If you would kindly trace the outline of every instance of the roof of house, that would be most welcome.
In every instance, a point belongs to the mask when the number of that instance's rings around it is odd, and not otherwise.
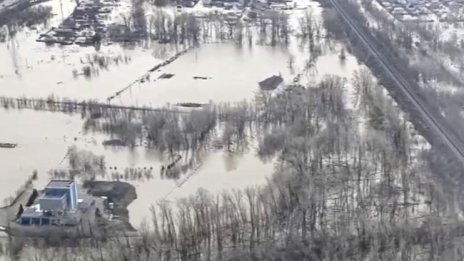
[[[69,188],[74,182],[75,181],[69,180],[51,180],[46,187],[47,188]]]
[[[283,82],[283,78],[280,76],[274,75],[264,80],[259,82],[259,86],[264,90],[273,90],[277,88],[279,84],[280,84]]]
[[[50,189],[52,190],[46,190],[42,196],[41,198],[46,199],[57,199],[62,198],[66,195],[67,191],[65,190],[56,190]]]
[[[30,207],[26,207],[21,215],[21,217],[41,217],[43,214],[42,210],[40,209],[40,205],[38,204]]]

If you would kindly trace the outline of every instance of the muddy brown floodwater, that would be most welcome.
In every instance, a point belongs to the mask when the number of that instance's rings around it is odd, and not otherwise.
[[[305,47],[292,46],[288,49],[277,47],[255,45],[251,46],[245,45],[239,47],[234,44],[206,44],[187,53],[174,62],[151,75],[151,80],[136,84],[130,89],[115,98],[114,103],[129,105],[135,104],[155,107],[161,104],[192,102],[196,103],[221,102],[234,102],[252,99],[258,90],[258,82],[272,75],[281,75],[287,83],[291,83],[296,74],[302,72],[302,82],[306,82],[312,77],[316,81],[326,74],[333,74],[348,78],[358,66],[356,60],[350,55],[342,64],[337,53],[328,53],[318,58],[315,64],[315,75],[308,71],[304,70],[305,61],[304,57],[308,52]],[[164,74],[174,74],[170,79],[158,79]],[[289,62],[292,58],[295,62],[290,69]]]
[[[34,170],[39,171],[39,178],[34,184],[38,187],[43,187],[49,179],[47,172],[51,169],[66,167],[65,155],[69,146],[75,145],[80,149],[90,150],[98,155],[104,155],[108,166],[120,170],[128,168],[153,168],[153,178],[148,180],[126,180],[137,188],[137,199],[129,205],[130,222],[136,227],[145,219],[150,219],[150,206],[160,200],[174,201],[179,198],[191,195],[201,187],[213,192],[263,185],[274,170],[274,161],[263,162],[257,155],[254,146],[241,155],[232,155],[221,150],[213,150],[206,154],[199,169],[185,182],[162,178],[158,172],[165,163],[155,152],[138,147],[133,149],[104,147],[101,142],[109,138],[99,134],[87,134],[82,132],[83,121],[80,116],[29,110],[6,110],[2,108],[0,112],[0,143],[18,143],[17,147],[12,149],[0,148],[0,199],[9,198],[24,183]],[[359,66],[355,59],[348,53],[345,62],[340,62],[339,55],[341,46],[334,44],[330,47],[323,45],[322,55],[316,60],[312,70],[305,69],[309,54],[308,46],[301,46],[293,40],[288,48],[263,46],[256,43],[250,46],[245,44],[240,47],[234,44],[206,44],[194,49],[157,71],[150,73],[150,79],[133,85],[112,100],[113,104],[161,107],[167,104],[183,103],[230,102],[252,100],[259,87],[258,82],[272,75],[282,75],[286,83],[291,83],[295,76],[301,73],[301,82],[316,81],[328,74],[349,78]],[[99,100],[103,102],[180,49],[171,46],[149,45],[132,48],[124,48],[117,45],[104,46],[98,51],[91,47],[82,48],[77,46],[49,46],[35,41],[38,35],[53,26],[57,26],[62,18],[59,0],[53,0],[42,4],[52,6],[56,15],[46,26],[39,26],[37,30],[25,30],[16,34],[15,38],[0,44],[0,96],[46,98],[51,95],[62,98]],[[99,55],[127,60],[112,64],[106,69],[98,68],[99,73],[89,78],[73,75],[73,69],[80,74],[82,67],[88,65],[87,56]],[[62,0],[64,17],[70,13],[75,5],[74,1]]]
[[[35,186],[40,188],[47,184],[50,177],[47,172],[51,169],[65,168],[67,163],[65,157],[68,147],[74,145],[81,149],[90,150],[98,155],[104,155],[109,174],[109,167],[121,170],[128,168],[153,168],[153,178],[140,180],[125,180],[137,188],[137,199],[129,205],[129,212],[131,223],[137,227],[143,219],[150,218],[150,206],[163,199],[172,200],[195,193],[197,189],[202,188],[215,192],[230,189],[264,184],[266,177],[273,172],[273,163],[261,161],[252,146],[245,154],[232,156],[221,151],[212,151],[206,154],[200,167],[183,185],[179,187],[179,182],[171,179],[163,179],[159,174],[162,165],[167,163],[153,151],[138,147],[131,149],[124,147],[103,147],[102,142],[108,137],[98,134],[85,134],[81,131],[83,122],[80,115],[69,115],[58,113],[28,110],[8,110],[0,109],[0,139],[6,142],[17,143],[18,147],[11,149],[0,149],[0,199],[4,199],[13,195],[17,189],[21,187],[35,169],[39,172],[38,180],[34,182]],[[107,175],[103,180],[111,179],[111,175]]]
[[[112,103],[120,105],[144,105],[158,107],[163,106],[167,103],[179,103],[233,102],[252,98],[257,90],[258,82],[272,75],[282,75],[286,83],[291,83],[297,74],[301,74],[301,83],[319,79],[326,74],[334,74],[347,77],[357,65],[353,57],[348,55],[345,63],[340,63],[338,56],[341,46],[334,46],[332,50],[326,50],[328,45],[322,43],[323,52],[310,71],[305,68],[310,57],[308,44],[302,45],[293,36],[288,47],[273,47],[260,45],[256,36],[251,47],[247,42],[241,46],[232,43],[224,44],[205,44],[188,52],[170,64],[150,74],[150,79],[137,84],[115,97]],[[15,37],[0,45],[0,90],[2,96],[45,98],[51,96],[81,100],[91,99],[105,102],[116,93],[129,85],[153,67],[186,47],[182,46],[161,45],[154,43],[128,48],[124,48],[115,44],[107,46],[103,45],[98,51],[91,47],[80,47],[76,45],[64,46],[55,45],[51,46],[36,42],[38,35],[59,24],[62,18],[68,16],[75,6],[75,1],[63,0],[54,0],[41,4],[53,7],[54,16],[48,24],[40,26],[33,30],[27,28],[17,33]],[[83,68],[91,65],[88,59],[96,55],[109,58],[110,62],[104,69],[94,63],[91,67],[96,71],[88,79],[83,75]],[[294,10],[290,21],[293,27],[298,27],[297,18],[302,16],[306,10]],[[320,12],[320,8],[313,4],[310,10],[317,17]],[[171,78],[157,79],[164,74],[172,74]],[[115,12],[124,12],[125,6],[116,8]]]
[[[176,52],[169,46],[150,45],[143,47],[123,48],[118,45],[104,45],[98,51],[93,47],[80,47],[76,45],[63,46],[57,45],[49,46],[43,43],[35,42],[40,34],[46,32],[52,27],[57,27],[62,19],[70,14],[75,6],[75,0],[51,0],[40,5],[51,6],[55,15],[46,25],[40,25],[33,29],[24,28],[13,37],[0,45],[0,90],[2,96],[17,97],[21,96],[46,98],[52,94],[56,97],[83,100],[90,99],[104,101],[112,94],[128,84],[168,56],[170,52]],[[106,69],[96,64],[92,66],[95,72],[89,79],[82,75],[84,66],[90,66],[88,59],[95,55],[109,58],[110,62]]]
[[[139,148],[134,149],[103,147],[102,143],[107,137],[100,135],[82,133],[82,120],[80,115],[75,115],[27,110],[18,111],[0,109],[0,143],[18,143],[15,149],[0,149],[0,198],[4,199],[12,195],[26,180],[34,170],[39,170],[39,178],[35,186],[43,187],[49,178],[46,171],[56,168],[65,167],[64,157],[69,146],[75,145],[81,149],[86,149],[105,156],[108,166],[116,167],[121,170],[128,168],[153,168],[155,177],[148,181],[128,181],[137,188],[138,197],[129,207],[131,223],[135,226],[150,215],[149,206],[161,199],[171,200],[192,194],[200,187],[215,192],[219,192],[225,189],[240,188],[264,184],[266,179],[273,171],[273,162],[262,162],[256,155],[255,149],[251,149],[243,155],[233,157],[221,151],[212,152],[206,156],[200,170],[179,188],[174,180],[160,178],[158,171],[164,163],[154,152]],[[280,68],[284,71],[286,65],[279,65],[279,59],[284,59],[288,55],[285,51],[271,50],[266,47],[256,48],[256,57],[252,54],[255,50],[237,50],[231,45],[208,45],[188,54],[164,69],[161,73],[170,72],[175,74],[174,78],[159,80],[151,86],[143,85],[124,93],[122,100],[131,100],[136,103],[155,102],[162,104],[169,102],[173,103],[185,101],[201,102],[214,101],[233,101],[247,98],[251,99],[258,88],[257,82]],[[358,66],[354,58],[348,56],[344,65],[339,63],[338,54],[324,55],[318,59],[318,74],[333,73],[343,77],[349,77]],[[229,52],[244,52],[245,54],[230,55],[225,61],[207,61],[219,54]],[[211,80],[193,80],[194,75],[211,77]],[[230,68],[237,68],[238,75],[227,73]],[[274,61],[275,66],[263,66],[262,58],[267,63]],[[250,63],[262,69],[252,72],[253,65],[239,66]],[[191,63],[198,63],[198,66],[191,66]],[[201,62],[194,57],[202,57]]]

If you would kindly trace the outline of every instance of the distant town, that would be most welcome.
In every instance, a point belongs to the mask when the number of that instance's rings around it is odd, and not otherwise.
[[[376,0],[380,5],[398,20],[412,22],[432,22],[436,21],[447,22],[453,22],[464,21],[464,0]]]
[[[86,0],[80,1],[70,16],[65,18],[58,27],[53,27],[46,32],[40,34],[37,41],[49,44],[57,43],[63,45],[68,45],[75,44],[83,46],[87,46],[105,44],[110,44],[113,42],[128,42],[139,41],[147,36],[145,30],[140,27],[131,29],[124,19],[118,19],[123,13],[121,10],[121,2],[112,0]],[[177,11],[179,14],[192,12],[195,17],[200,18],[207,12],[213,11],[222,13],[227,22],[234,25],[238,19],[253,19],[257,18],[257,11],[272,10],[290,10],[297,7],[295,1],[291,0],[209,0],[203,1],[193,0],[177,0]],[[167,43],[165,38],[160,43]],[[197,5],[202,5],[198,9]]]
[[[49,0],[0,0],[0,201],[0,260],[43,261],[95,260],[104,261],[250,261],[343,261],[352,260],[451,261],[464,260],[464,59],[464,0]]]

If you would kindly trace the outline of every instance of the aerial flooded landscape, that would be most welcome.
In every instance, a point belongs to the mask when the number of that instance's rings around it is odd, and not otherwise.
[[[0,260],[367,260],[463,260],[464,203],[464,105],[464,64],[461,59],[463,39],[462,1],[293,0],[0,0]]]

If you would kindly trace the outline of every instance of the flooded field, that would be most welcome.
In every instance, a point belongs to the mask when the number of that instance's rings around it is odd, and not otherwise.
[[[408,254],[407,246],[415,247],[426,231],[442,228],[436,221],[448,211],[439,206],[447,199],[429,180],[435,166],[426,161],[440,158],[429,151],[430,147],[392,97],[373,72],[352,55],[342,36],[335,32],[339,22],[334,13],[323,13],[320,5],[312,0],[293,0],[282,3],[255,1],[234,5],[229,1],[169,2],[128,0],[50,0],[36,5],[53,7],[53,17],[44,25],[27,25],[16,32],[14,27],[0,27],[0,98],[0,206],[10,204],[3,208],[2,227],[11,237],[0,234],[0,254],[19,259],[50,259],[46,252],[60,260],[76,256],[82,259],[129,259],[158,257],[162,259],[238,259],[306,258],[314,255],[328,260],[334,257],[360,259],[373,256],[378,246],[389,245],[377,256],[386,257]],[[80,191],[77,199],[73,182],[83,186],[92,197]],[[24,193],[12,204],[12,199],[24,185]],[[333,239],[327,249],[321,238]],[[406,244],[399,246],[389,244],[399,240]],[[430,243],[433,252],[441,242]],[[287,249],[301,253],[286,256]]]
[[[34,170],[38,171],[38,180],[33,184],[39,188],[43,187],[49,180],[48,170],[63,168],[67,166],[66,154],[69,146],[75,145],[78,149],[90,150],[95,154],[104,156],[108,170],[106,178],[100,176],[100,179],[111,179],[112,169],[139,168],[153,168],[153,179],[124,180],[136,186],[138,197],[129,207],[131,222],[136,226],[145,218],[149,218],[149,208],[159,200],[174,200],[180,197],[188,196],[201,188],[214,192],[219,192],[225,189],[244,188],[248,186],[260,185],[265,183],[265,178],[273,172],[273,163],[260,161],[253,147],[242,155],[232,155],[219,151],[213,151],[205,155],[202,165],[188,180],[181,185],[182,178],[178,181],[171,179],[163,179],[158,172],[165,163],[156,152],[139,147],[133,149],[125,148],[104,147],[102,143],[106,136],[97,134],[83,134],[82,129],[83,122],[79,115],[68,115],[59,113],[43,112],[38,112],[30,110],[1,110],[0,112],[2,123],[0,130],[1,142],[18,143],[17,147],[12,149],[0,148],[0,156],[2,163],[0,167],[0,198],[5,199],[13,195],[17,189],[21,187]]]
[[[259,90],[258,82],[272,75],[281,75],[286,83],[291,83],[296,75],[301,73],[301,82],[306,82],[327,74],[332,74],[347,77],[357,68],[357,63],[353,57],[348,56],[347,60],[341,63],[337,53],[329,53],[318,58],[313,69],[305,69],[304,54],[293,53],[284,48],[261,46],[248,46],[238,47],[233,44],[213,44],[199,47],[188,52],[173,63],[150,75],[150,80],[136,84],[113,99],[112,104],[159,107],[168,103],[191,102],[201,103],[216,102],[233,102],[249,99]],[[40,44],[35,48],[28,51],[42,55],[24,54],[18,49],[18,56],[27,58],[18,58],[18,72],[14,72],[13,61],[1,60],[6,64],[1,70],[9,70],[0,75],[2,95],[10,97],[35,97],[46,98],[50,96],[80,100],[96,100],[103,102],[144,74],[152,67],[162,61],[146,54],[150,50],[127,50],[117,46],[100,52],[122,60],[116,65],[110,65],[108,69],[99,69],[98,75],[89,79],[81,75],[77,77],[73,76],[72,70],[80,70],[75,66],[93,55],[93,50],[74,46],[59,51],[60,55],[56,53],[58,47],[47,47]],[[11,57],[10,50],[4,44],[0,44],[1,57]],[[174,74],[171,79],[157,79],[164,73]],[[204,77],[207,79],[197,79],[193,77]],[[164,52],[174,53],[174,49]],[[230,73],[233,67],[234,73]]]
[[[44,112],[38,112],[26,110],[22,111],[10,111],[1,109],[0,112],[1,125],[0,132],[0,139],[2,143],[13,143],[18,144],[16,148],[0,148],[0,155],[1,160],[0,169],[0,184],[1,184],[0,197],[2,200],[14,195],[15,191],[21,187],[35,169],[39,172],[38,186],[42,186],[48,179],[47,171],[58,166],[59,166],[67,151],[67,147],[75,143],[74,138],[79,136],[81,125],[78,117],[69,116],[64,114],[56,114]]]
[[[258,44],[256,39],[250,44],[238,45],[234,43],[204,44],[190,50],[162,68],[146,74],[149,70],[185,48],[181,46],[164,45],[148,43],[130,47],[123,47],[117,44],[103,45],[98,51],[93,47],[47,45],[36,42],[38,35],[59,24],[61,20],[72,12],[76,2],[54,0],[42,4],[52,6],[55,15],[48,24],[32,29],[24,29],[0,45],[0,91],[2,96],[11,97],[47,98],[51,96],[79,100],[94,100],[105,102],[112,96],[111,103],[119,105],[160,107],[166,104],[251,101],[259,89],[258,82],[273,75],[281,75],[287,85],[299,77],[299,83],[317,82],[326,75],[335,75],[349,79],[359,66],[355,58],[347,54],[344,60],[340,59],[341,46],[333,43],[321,44],[321,55],[311,61],[308,43],[300,44],[294,37],[288,47],[278,46],[273,47]],[[231,154],[218,149],[205,153],[201,166],[186,180],[165,179],[158,172],[166,162],[155,152],[139,147],[131,149],[125,148],[103,147],[102,142],[108,138],[101,134],[82,132],[84,120],[78,115],[74,115],[28,110],[17,111],[0,109],[0,143],[17,143],[17,147],[12,149],[0,148],[0,200],[12,196],[36,169],[39,175],[35,185],[40,188],[46,184],[50,177],[47,171],[66,167],[66,152],[71,145],[105,157],[108,176],[101,179],[111,179],[111,171],[129,169],[153,168],[153,178],[146,180],[126,180],[137,187],[138,198],[129,207],[131,223],[137,226],[150,215],[150,206],[160,200],[173,200],[191,195],[201,188],[214,193],[229,189],[237,189],[264,184],[274,169],[273,161],[264,162],[257,156],[256,149],[252,146],[242,154]],[[142,81],[130,84],[144,75],[150,75]],[[317,14],[321,11],[314,4],[312,12]],[[90,67],[90,75],[85,75],[85,67]],[[296,14],[301,15],[304,10],[298,10]],[[105,65],[99,64],[104,57]],[[296,24],[296,19],[290,22]]]
[[[50,96],[80,100],[86,100],[90,99],[104,101],[112,94],[130,83],[139,76],[162,60],[154,57],[154,50],[148,49],[139,49],[131,50],[116,46],[104,46],[98,53],[91,47],[68,46],[64,47],[56,46],[48,46],[44,44],[35,42],[36,33],[22,39],[16,39],[10,43],[0,43],[0,57],[6,57],[1,61],[0,72],[0,87],[4,96],[17,97],[21,96],[46,98]],[[91,66],[94,75],[88,77],[82,75],[85,67],[99,57],[110,57],[110,63],[107,67]]]
[[[251,98],[258,89],[258,82],[273,75],[281,75],[286,83],[291,83],[298,74],[301,82],[305,83],[318,75],[333,74],[348,76],[351,71],[356,69],[356,62],[350,57],[341,64],[339,58],[340,47],[323,45],[322,55],[315,60],[315,64],[309,65],[309,45],[298,43],[295,37],[288,47],[273,47],[260,45],[255,38],[252,44],[205,44],[188,52],[170,64],[152,73],[147,81],[137,83],[120,94],[119,92],[144,75],[152,68],[186,47],[150,43],[129,47],[122,47],[116,44],[110,45],[103,44],[99,50],[91,47],[48,45],[36,42],[37,36],[56,25],[73,10],[76,2],[55,0],[42,4],[53,7],[55,16],[46,25],[20,31],[14,37],[0,44],[0,57],[6,57],[0,61],[0,89],[4,97],[21,97],[46,98],[52,96],[64,99],[106,101],[113,96],[112,104],[138,106],[150,106],[159,107],[169,103],[187,102],[206,103],[210,101],[219,102],[233,102]],[[172,74],[172,79],[157,79],[165,73]],[[304,10],[296,10],[294,17],[303,16]],[[313,4],[310,11],[317,14],[320,10]],[[299,21],[289,21],[295,26]],[[123,5],[119,9],[128,8]]]
[[[300,82],[317,81],[324,75],[331,74],[343,77],[349,77],[358,66],[356,60],[351,56],[341,64],[335,45],[333,51],[319,57],[311,69],[305,68],[309,55],[306,46],[299,47],[295,46],[294,51],[281,47],[258,46],[238,46],[234,44],[210,44],[194,49],[151,76],[152,81],[145,81],[134,86],[114,99],[114,103],[129,105],[159,106],[160,104],[190,102],[200,103],[217,102],[234,102],[252,99],[259,89],[258,82],[273,75],[281,75],[286,83],[291,83],[298,74],[302,74]],[[157,79],[165,73],[173,74],[171,79]],[[193,77],[201,77],[204,79],[197,79]]]
[[[54,0],[41,5],[51,6],[55,15],[47,24],[38,26],[33,29],[25,28],[15,34],[15,36],[0,44],[0,89],[3,96],[16,97],[24,96],[45,98],[51,96],[80,100],[88,99],[105,101],[108,96],[127,85],[167,57],[171,51],[176,52],[168,46],[160,47],[134,46],[130,48],[124,48],[118,45],[102,45],[98,51],[93,47],[81,47],[77,45],[62,46],[58,45],[47,45],[43,43],[36,42],[37,36],[55,26],[75,8],[75,1],[64,0],[60,6],[60,1]],[[87,67],[91,69],[88,78],[84,73]],[[100,63],[101,59],[105,59],[105,63]]]
[[[46,173],[51,169],[61,168],[66,166],[65,156],[69,146],[75,145],[80,149],[90,150],[95,154],[105,156],[107,167],[116,168],[120,170],[127,168],[153,168],[153,178],[149,180],[129,180],[128,182],[136,186],[138,197],[129,207],[131,223],[136,227],[144,220],[150,218],[150,206],[160,200],[173,201],[178,198],[191,195],[201,188],[214,192],[264,184],[266,180],[273,172],[274,166],[272,162],[263,162],[256,154],[256,150],[252,148],[242,155],[231,155],[220,150],[208,153],[198,171],[183,183],[170,179],[163,179],[159,174],[160,167],[166,163],[155,152],[138,147],[134,149],[105,147],[101,143],[108,138],[103,135],[82,132],[83,121],[79,115],[74,115],[26,110],[1,110],[0,114],[2,127],[0,131],[0,142],[18,143],[18,147],[13,149],[0,149],[0,155],[2,159],[0,181],[0,198],[4,199],[10,197],[36,169],[39,173],[39,179],[34,183],[38,187],[44,186],[51,177]],[[281,74],[287,82],[291,82],[292,73],[285,62],[291,55],[286,51],[270,47],[238,48],[231,44],[223,45],[206,45],[188,53],[156,74],[173,73],[174,77],[136,85],[114,99],[113,103],[120,103],[126,105],[148,105],[155,106],[168,103],[189,102],[206,103],[210,101],[219,102],[232,102],[253,98],[258,89],[257,82],[273,74]],[[71,84],[56,85],[57,93],[66,93],[75,98],[106,98],[112,89],[117,90],[121,88],[119,76],[109,71],[105,81],[115,82],[103,84],[101,90],[96,86],[78,87],[78,81],[70,80]],[[344,63],[340,63],[338,53],[320,56],[317,62],[316,73],[305,76],[308,81],[315,75],[319,78],[326,74],[333,74],[349,78],[358,65],[354,57],[348,56]],[[34,96],[42,96],[46,92],[39,87],[47,85],[34,86],[22,85],[21,81],[26,78],[15,77],[19,87],[13,88],[7,87],[4,93],[13,96],[25,95],[20,90]],[[126,77],[128,67],[136,77],[147,68],[131,64],[116,68],[125,72],[118,75]],[[92,83],[105,80],[103,73],[99,77],[85,82]],[[207,80],[194,80],[193,76],[209,77]],[[55,77],[40,77],[45,81],[54,81]],[[229,73],[232,68],[237,68],[237,74]],[[38,75],[30,74],[31,80]],[[216,60],[212,57],[225,57]]]

